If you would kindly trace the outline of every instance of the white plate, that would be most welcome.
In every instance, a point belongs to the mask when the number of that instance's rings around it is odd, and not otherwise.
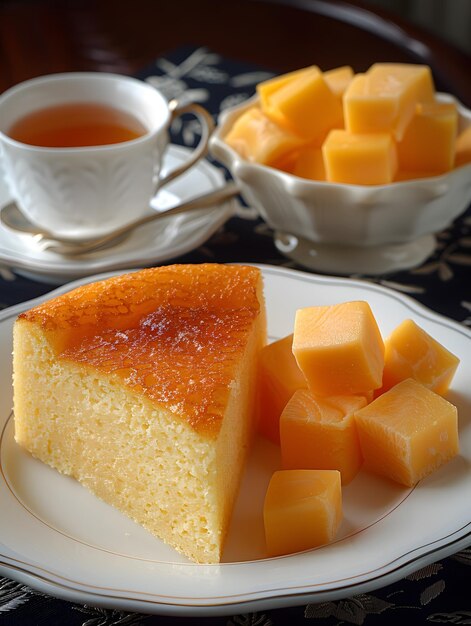
[[[273,469],[278,466],[278,448],[262,440],[256,441],[233,519],[223,563],[209,566],[190,563],[112,508],[96,499],[77,483],[33,459],[14,443],[11,410],[11,328],[16,315],[33,304],[29,302],[0,313],[0,508],[1,512],[0,573],[54,595],[77,602],[136,611],[185,615],[237,613],[344,597],[384,586],[433,561],[453,553],[471,543],[471,391],[468,380],[471,367],[471,332],[455,323],[437,315],[401,295],[369,283],[317,276],[269,266],[263,268],[271,339],[291,333],[296,308],[363,298],[369,302],[385,335],[404,318],[412,318],[462,359],[449,396],[459,409],[461,454],[411,490],[362,472],[344,490],[344,520],[337,539],[327,547],[278,558],[265,558],[261,512],[264,492]],[[60,293],[91,278],[55,291]]]
[[[138,229],[122,243],[110,249],[96,252],[79,259],[67,258],[52,252],[42,251],[29,235],[19,235],[9,230],[0,223],[0,262],[24,274],[50,283],[59,284],[99,272],[138,267],[159,263],[177,257],[194,249],[206,241],[235,211],[235,201],[231,200],[219,206],[175,216],[165,223]],[[207,161],[202,160],[192,169],[161,191],[153,205],[159,211],[185,200],[205,193],[224,185],[225,180],[222,172]],[[189,149],[180,146],[170,145],[164,158],[163,171],[168,171],[188,159]],[[0,208],[11,201],[11,195],[0,170]]]

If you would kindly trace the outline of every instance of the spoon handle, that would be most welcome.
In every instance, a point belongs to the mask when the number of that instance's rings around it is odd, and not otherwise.
[[[110,246],[114,244],[122,241],[124,237],[128,235],[136,229],[146,224],[179,214],[220,204],[241,193],[236,183],[230,182],[223,187],[183,202],[176,206],[162,212],[158,212],[147,215],[137,220],[110,233],[94,239],[92,241],[81,243],[61,243],[53,241],[49,242],[45,242],[43,249],[69,256],[77,256]]]

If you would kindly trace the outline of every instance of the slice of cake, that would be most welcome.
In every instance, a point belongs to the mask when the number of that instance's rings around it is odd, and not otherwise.
[[[197,563],[219,562],[253,431],[258,353],[265,342],[266,326],[261,273],[254,267],[207,265],[178,265],[142,270],[77,288],[19,315],[14,328],[14,404],[16,441],[36,457],[65,474],[73,476],[103,500],[117,508]]]

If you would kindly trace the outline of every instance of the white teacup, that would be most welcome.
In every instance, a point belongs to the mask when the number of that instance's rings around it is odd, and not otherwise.
[[[212,118],[206,110],[194,103],[180,108],[175,101],[168,103],[162,94],[146,83],[126,76],[93,72],[85,73],[79,72],[50,75],[26,81],[4,92],[0,98],[0,145],[3,156],[3,164],[13,197],[21,210],[31,222],[57,236],[75,238],[94,237],[111,231],[133,221],[148,212],[150,203],[159,188],[191,167],[205,154],[209,135],[212,129]],[[41,109],[79,103],[86,103],[110,106],[133,116],[143,127],[141,135],[133,139],[110,144],[79,147],[47,147],[31,144],[11,138],[12,127],[27,116]],[[174,117],[187,112],[197,115],[203,126],[202,139],[185,164],[162,178],[160,172],[163,155],[168,142],[168,128]]]

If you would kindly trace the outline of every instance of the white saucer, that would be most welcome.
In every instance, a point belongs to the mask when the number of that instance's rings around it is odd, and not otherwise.
[[[53,252],[43,251],[30,235],[19,235],[9,230],[0,223],[0,263],[26,276],[52,284],[59,284],[99,272],[139,267],[161,262],[177,257],[190,251],[201,245],[225,222],[234,214],[236,203],[233,199],[223,205],[176,216],[154,226],[138,229],[122,243],[111,249],[96,252],[79,259],[66,258]],[[222,172],[203,159],[193,168],[161,191],[153,204],[154,208],[161,210],[181,201],[210,191],[223,185],[225,181]],[[189,149],[171,144],[167,151],[163,166],[164,171],[172,169],[188,158]],[[0,174],[0,208],[11,201],[11,194],[6,183]]]

